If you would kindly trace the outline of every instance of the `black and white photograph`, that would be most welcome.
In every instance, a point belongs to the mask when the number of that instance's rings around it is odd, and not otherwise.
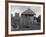
[[[39,6],[21,6],[11,5],[11,31],[16,31],[29,30],[40,30],[40,26],[41,22],[40,23],[41,20],[41,16],[40,11],[41,11]]]
[[[11,34],[20,34],[33,33],[39,33],[43,32],[43,5],[41,4],[32,4],[20,3],[10,3],[12,2],[8,3],[8,33]]]

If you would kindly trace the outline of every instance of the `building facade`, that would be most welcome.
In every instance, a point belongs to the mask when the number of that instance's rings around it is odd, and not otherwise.
[[[22,13],[21,16],[21,27],[24,28],[28,28],[33,27],[34,23],[33,25],[34,19],[34,17],[35,13],[30,9],[28,9]]]

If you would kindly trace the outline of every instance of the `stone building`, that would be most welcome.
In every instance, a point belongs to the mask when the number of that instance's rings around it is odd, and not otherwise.
[[[12,19],[11,20],[12,22],[11,23],[13,27],[12,31],[13,30],[33,30],[34,28],[34,17],[35,13],[30,9],[28,9],[24,11],[21,15],[20,17],[19,14],[20,13],[15,13],[15,14],[14,18],[12,14],[11,13],[12,18],[11,16]]]
[[[34,19],[34,18],[35,13],[30,9],[28,9],[22,13],[21,16],[21,28],[28,28],[33,27],[34,23],[33,25]]]

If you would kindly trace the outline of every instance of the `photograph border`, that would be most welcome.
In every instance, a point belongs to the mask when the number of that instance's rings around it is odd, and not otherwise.
[[[5,36],[8,37],[6,36],[18,36],[29,35],[34,35],[45,34],[45,3],[43,2],[31,2],[19,1],[10,1],[6,0],[5,3]],[[34,33],[22,34],[11,34],[9,35],[8,32],[8,4],[9,2],[14,3],[21,3],[32,4],[42,4],[43,6],[43,32],[39,33]]]

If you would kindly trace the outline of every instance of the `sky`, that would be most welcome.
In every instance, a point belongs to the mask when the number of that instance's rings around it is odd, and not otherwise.
[[[28,9],[31,9],[36,15],[34,16],[38,17],[40,14],[41,9],[40,6],[23,6],[11,5],[11,12],[13,15],[14,16],[15,16],[15,12],[20,14],[18,15],[21,16],[21,13]]]

